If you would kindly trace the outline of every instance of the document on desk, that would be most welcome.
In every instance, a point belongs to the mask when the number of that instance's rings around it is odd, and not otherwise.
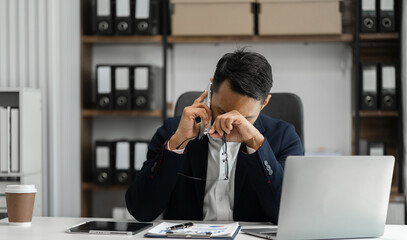
[[[183,223],[174,223],[164,222],[149,230],[145,235],[145,237],[168,238],[201,238],[224,239],[234,239],[240,229],[240,226],[238,222],[227,224],[193,224],[193,226],[185,228],[174,230],[168,230],[168,228],[175,225],[181,224]]]

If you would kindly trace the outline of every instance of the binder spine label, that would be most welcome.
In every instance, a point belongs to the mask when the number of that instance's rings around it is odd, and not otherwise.
[[[97,0],[97,16],[110,16],[111,10],[110,0]]]
[[[137,90],[148,90],[149,86],[149,68],[147,67],[138,67],[134,69],[135,82],[134,89]]]
[[[96,152],[96,167],[99,168],[109,168],[110,166],[110,151],[109,147],[97,147]]]
[[[382,86],[383,90],[392,91],[394,91],[395,93],[396,83],[396,72],[395,67],[389,66],[387,66],[382,68]]]
[[[130,17],[130,0],[116,0],[116,17]]]
[[[138,19],[148,19],[150,14],[150,0],[136,0],[135,13],[135,18]]]
[[[383,11],[394,11],[394,0],[380,0],[380,10]]]
[[[130,146],[129,142],[118,142],[116,146],[116,169],[119,170],[129,170],[130,166]]]
[[[97,73],[98,89],[98,93],[105,93],[103,94],[111,93],[111,67],[98,67]]]
[[[364,69],[363,72],[363,91],[366,92],[376,92],[377,90],[377,79],[376,70],[373,68],[369,69]]]
[[[148,143],[142,142],[136,142],[134,145],[135,150],[133,151],[135,152],[134,155],[135,156],[134,161],[134,170],[136,171],[140,171],[142,167],[144,162],[147,158],[148,147]]]
[[[116,90],[129,90],[129,68],[127,67],[117,67],[115,70],[115,86]]]

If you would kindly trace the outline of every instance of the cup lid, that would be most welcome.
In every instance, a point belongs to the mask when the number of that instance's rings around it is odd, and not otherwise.
[[[35,185],[7,185],[6,189],[5,190],[6,193],[35,193],[37,192],[37,188],[36,190]]]

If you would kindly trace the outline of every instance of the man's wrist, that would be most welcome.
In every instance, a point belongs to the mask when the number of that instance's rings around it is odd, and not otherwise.
[[[247,141],[246,140],[246,145],[251,148],[257,151],[260,148],[264,141],[264,136],[261,134],[260,134],[257,136],[252,138]]]
[[[176,149],[177,146],[182,143],[182,139],[181,141],[180,139],[176,133],[169,139],[169,150],[173,150]]]
[[[186,146],[189,142],[190,141],[195,137],[187,138],[180,136],[176,133],[170,138],[169,142],[169,146],[170,150],[182,149],[186,147]]]
[[[178,154],[183,154],[185,150],[185,148],[179,149],[170,149],[169,144],[170,144],[170,140],[168,140],[166,145],[166,149],[170,151],[174,152]]]

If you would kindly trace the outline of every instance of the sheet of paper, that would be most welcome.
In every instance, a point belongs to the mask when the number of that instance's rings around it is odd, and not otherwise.
[[[163,222],[152,229],[147,233],[156,236],[166,236],[168,232],[172,232],[175,234],[183,234],[200,235],[210,233],[212,237],[223,236],[228,236],[228,237],[232,236],[239,227],[239,223],[223,224],[195,224],[191,227],[182,229],[174,230],[169,230],[166,228],[183,223],[175,223]]]

